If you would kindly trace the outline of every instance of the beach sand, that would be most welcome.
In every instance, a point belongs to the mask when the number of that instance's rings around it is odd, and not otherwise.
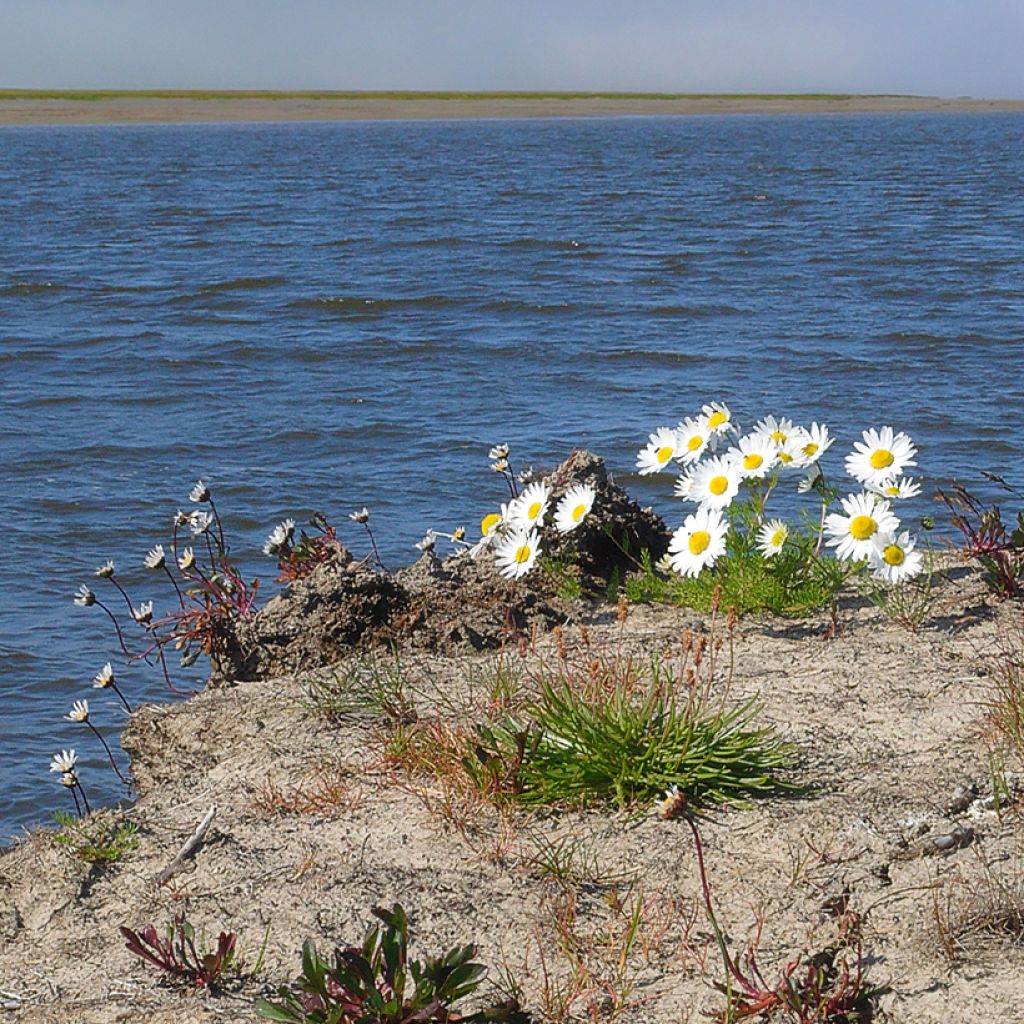
[[[603,96],[470,96],[454,98],[417,97],[271,98],[226,97],[214,95],[202,99],[176,95],[168,98],[114,96],[95,99],[39,98],[13,98],[0,92],[0,125],[84,125],[170,123],[476,119],[751,114],[977,112],[1024,111],[1024,101],[900,96],[800,97],[727,97],[723,96],[663,98]]]

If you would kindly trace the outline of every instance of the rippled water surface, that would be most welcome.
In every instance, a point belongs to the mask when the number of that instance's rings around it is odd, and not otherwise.
[[[67,801],[46,763],[62,747],[76,746],[94,802],[117,798],[115,782],[86,728],[61,719],[73,698],[93,697],[94,720],[114,738],[122,717],[89,680],[115,652],[100,614],[71,605],[73,592],[109,556],[140,597],[157,596],[139,565],[198,475],[210,482],[247,570],[274,576],[258,549],[275,520],[321,510],[339,522],[364,502],[371,507],[386,561],[407,562],[424,528],[472,524],[500,492],[484,458],[490,444],[507,439],[524,461],[550,465],[578,444],[601,452],[621,481],[677,518],[668,490],[630,476],[636,450],[655,426],[673,423],[711,398],[725,399],[746,422],[767,411],[829,422],[844,449],[864,425],[891,423],[912,433],[933,479],[993,469],[1019,485],[1024,422],[1024,119],[1011,114],[647,119],[0,129],[0,459],[7,503],[0,612],[0,840]],[[135,666],[121,676],[132,696],[159,700],[164,692],[156,674]]]

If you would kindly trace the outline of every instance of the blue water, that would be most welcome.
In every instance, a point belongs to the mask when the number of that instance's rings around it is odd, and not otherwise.
[[[73,591],[109,556],[138,597],[160,596],[139,566],[198,475],[211,483],[238,556],[271,594],[274,570],[259,548],[277,519],[325,511],[357,550],[363,543],[345,515],[367,503],[387,562],[403,563],[425,528],[472,524],[501,493],[487,467],[486,448],[507,439],[521,461],[552,465],[577,444],[596,449],[625,485],[678,520],[669,485],[631,476],[635,454],[649,431],[723,398],[747,422],[766,412],[827,422],[840,437],[832,466],[864,426],[890,423],[915,437],[930,481],[996,471],[1020,486],[1024,423],[1024,118],[1018,115],[820,116],[0,129],[0,465],[6,498],[0,614],[0,839],[67,802],[46,764],[55,751],[73,745],[83,757],[82,780],[95,803],[117,799],[117,784],[88,730],[62,719],[73,698],[90,697],[95,721],[114,739],[124,716],[89,681],[116,653],[101,613],[72,606]],[[158,673],[135,666],[120,675],[132,699],[163,699]]]

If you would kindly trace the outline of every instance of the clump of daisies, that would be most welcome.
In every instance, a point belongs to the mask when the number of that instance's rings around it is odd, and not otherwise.
[[[471,545],[464,541],[464,531],[460,531],[458,541],[474,559],[489,551],[500,572],[506,579],[517,580],[531,572],[543,554],[542,538],[544,527],[553,526],[558,535],[569,536],[582,525],[592,510],[597,494],[593,487],[585,483],[577,483],[566,490],[556,504],[553,500],[553,488],[548,478],[536,479],[532,469],[516,475],[509,460],[510,449],[506,442],[492,447],[489,453],[493,470],[503,477],[509,489],[510,500],[484,516],[481,522],[479,540]]]
[[[712,402],[674,427],[658,427],[635,458],[639,475],[676,471],[674,494],[684,502],[682,522],[672,535],[668,553],[658,566],[708,590],[729,583],[727,597],[744,610],[760,607],[779,612],[799,611],[831,601],[847,578],[866,571],[878,584],[899,585],[922,570],[922,554],[909,530],[903,529],[895,509],[899,502],[920,494],[920,485],[905,472],[916,464],[917,449],[907,435],[888,426],[865,430],[845,460],[845,471],[857,481],[858,489],[844,497],[827,480],[822,460],[835,442],[826,424],[798,425],[787,417],[765,416],[743,433],[726,404]],[[815,494],[820,505],[816,516],[805,514],[802,523],[768,515],[768,502],[792,481],[795,494]]]

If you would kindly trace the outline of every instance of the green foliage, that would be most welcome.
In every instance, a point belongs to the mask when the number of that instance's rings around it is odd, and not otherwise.
[[[137,847],[138,843],[136,836],[138,826],[123,819],[106,820],[92,817],[86,820],[81,820],[71,813],[56,810],[52,816],[61,829],[53,837],[56,844],[72,851],[74,855],[87,863],[112,863],[121,859],[124,855]]]
[[[540,805],[611,803],[620,807],[655,797],[673,784],[685,790],[693,804],[744,804],[749,796],[764,795],[790,788],[774,774],[792,762],[791,749],[767,730],[752,727],[759,709],[754,699],[728,709],[697,684],[680,699],[674,681],[665,677],[656,661],[642,678],[626,672],[618,679],[573,679],[566,675],[541,681],[539,698],[529,707],[528,718],[479,729],[480,742],[465,765],[480,788],[524,803]]]
[[[934,604],[934,574],[929,560],[927,558],[923,574],[913,579],[889,586],[876,584],[865,591],[867,598],[895,624],[911,632],[916,632],[920,626],[928,617]]]
[[[278,990],[279,1002],[256,1000],[257,1012],[266,1019],[294,1024],[417,1024],[465,1021],[518,1021],[523,1019],[516,1006],[510,1005],[467,1015],[451,1010],[454,1003],[479,988],[487,969],[471,960],[477,950],[471,945],[452,948],[441,957],[424,961],[408,960],[408,920],[402,907],[396,903],[391,911],[375,907],[372,912],[384,924],[371,926],[361,946],[335,950],[332,961],[323,959],[310,939],[303,944],[302,973],[295,986],[283,986]]]
[[[573,551],[569,551],[564,557],[558,557],[542,554],[538,558],[538,562],[545,576],[549,578],[554,585],[556,595],[565,600],[574,600],[582,596],[583,588],[578,576],[574,571]]]

